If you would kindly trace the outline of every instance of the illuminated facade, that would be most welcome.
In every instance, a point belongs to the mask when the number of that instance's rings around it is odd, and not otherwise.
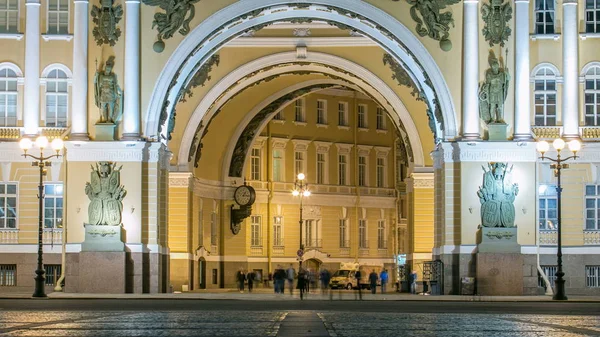
[[[437,16],[415,7],[415,15],[452,19],[438,25],[416,24],[407,1],[373,0],[319,0],[298,2],[281,0],[203,1],[179,8],[181,21],[171,22],[165,10],[135,1],[4,0],[0,7],[0,173],[0,290],[32,289],[37,237],[37,171],[22,155],[17,139],[41,134],[66,139],[64,157],[54,160],[47,174],[44,210],[44,255],[49,287],[64,273],[65,291],[78,292],[81,251],[89,201],[84,189],[93,163],[109,160],[123,166],[120,179],[128,193],[123,202],[122,217],[127,269],[122,272],[127,292],[165,292],[169,290],[234,287],[234,274],[239,268],[260,270],[265,275],[278,265],[296,264],[301,232],[308,266],[335,269],[344,261],[395,269],[395,256],[405,253],[411,268],[421,273],[425,261],[442,260],[444,293],[459,294],[462,277],[477,277],[475,267],[480,238],[481,204],[477,194],[488,162],[505,162],[513,167],[512,179],[520,188],[513,204],[523,267],[521,294],[540,294],[536,253],[539,242],[540,270],[551,274],[556,262],[556,180],[548,163],[540,161],[533,140],[562,137],[584,141],[579,156],[563,173],[562,239],[568,294],[597,294],[600,290],[600,184],[598,147],[600,115],[600,1],[504,0],[512,10],[505,23],[511,29],[490,46],[487,17],[481,10],[488,1],[470,0],[447,6]],[[507,134],[499,138],[480,117],[481,87],[489,67],[491,49],[509,75],[503,103]],[[115,75],[123,93],[114,134],[107,125],[100,125],[94,80],[112,55]],[[230,229],[234,190],[245,182],[256,190],[256,203],[236,234]],[[312,195],[304,200],[302,229],[299,224],[299,200],[291,194],[296,173],[305,173]],[[195,15],[190,18],[189,6],[195,6]]]

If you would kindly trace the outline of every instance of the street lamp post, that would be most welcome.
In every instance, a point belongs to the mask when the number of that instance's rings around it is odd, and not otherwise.
[[[43,150],[48,147],[49,143],[48,139],[44,136],[40,136],[33,142],[28,138],[21,139],[19,146],[24,151],[23,156],[33,158],[32,166],[37,166],[39,169],[39,175],[38,198],[39,202],[38,207],[38,257],[35,281],[35,289],[32,297],[46,297],[45,290],[45,271],[43,265],[43,206],[44,192],[43,177],[46,173],[45,167],[52,165],[48,160],[52,158],[62,156],[58,153],[62,150],[64,144],[62,140],[57,138],[51,142],[51,146],[57,153],[48,156],[44,156]],[[34,143],[39,148],[40,152],[40,156],[35,156],[26,152],[33,147]]]
[[[308,183],[305,182],[306,177],[303,173],[299,173],[294,183],[294,189],[291,194],[296,197],[296,196],[300,196],[300,207],[299,226],[300,248],[298,252],[299,268],[299,272],[302,267],[302,258],[304,247],[302,237],[303,213],[303,198],[311,195],[311,193],[308,189]]]
[[[562,191],[561,180],[561,170],[568,168],[568,164],[564,164],[563,162],[573,159],[577,159],[577,153],[581,148],[581,143],[577,140],[573,140],[568,143],[568,148],[574,155],[563,158],[561,158],[561,152],[565,147],[565,141],[559,138],[554,140],[552,144],[557,153],[556,159],[547,157],[545,154],[549,149],[549,143],[545,141],[537,142],[537,149],[541,154],[541,159],[543,160],[547,159],[555,163],[551,165],[557,179],[557,185],[556,189],[557,193],[557,234],[558,238],[557,261],[557,270],[555,284],[555,294],[553,297],[554,300],[566,300],[568,299],[565,293],[564,278],[565,273],[563,272],[562,263],[562,241],[561,234],[562,230],[561,207],[561,195]]]

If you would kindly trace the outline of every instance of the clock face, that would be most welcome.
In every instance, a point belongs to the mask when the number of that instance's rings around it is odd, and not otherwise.
[[[254,195],[254,194],[250,187],[246,186],[241,186],[236,189],[236,190],[234,194],[235,201],[241,206],[245,206],[249,205],[253,203]]]

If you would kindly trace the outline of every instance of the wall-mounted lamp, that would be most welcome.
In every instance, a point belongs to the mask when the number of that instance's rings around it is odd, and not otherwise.
[[[77,207],[76,209],[76,213],[79,214],[81,210],[81,207]]]
[[[522,207],[522,211],[524,215],[525,214],[527,213],[527,208],[526,207]]]
[[[131,206],[131,213],[133,214],[135,210],[135,207],[133,206]]]
[[[471,205],[468,209],[471,214],[473,213],[473,208]]]

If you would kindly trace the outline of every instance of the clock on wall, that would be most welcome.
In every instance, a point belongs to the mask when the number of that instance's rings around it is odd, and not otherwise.
[[[235,205],[231,205],[231,229],[233,234],[236,235],[241,231],[241,225],[242,221],[251,215],[251,206],[255,201],[256,197],[256,193],[253,187],[245,184],[237,187],[234,193],[234,200],[240,206],[236,208]]]

